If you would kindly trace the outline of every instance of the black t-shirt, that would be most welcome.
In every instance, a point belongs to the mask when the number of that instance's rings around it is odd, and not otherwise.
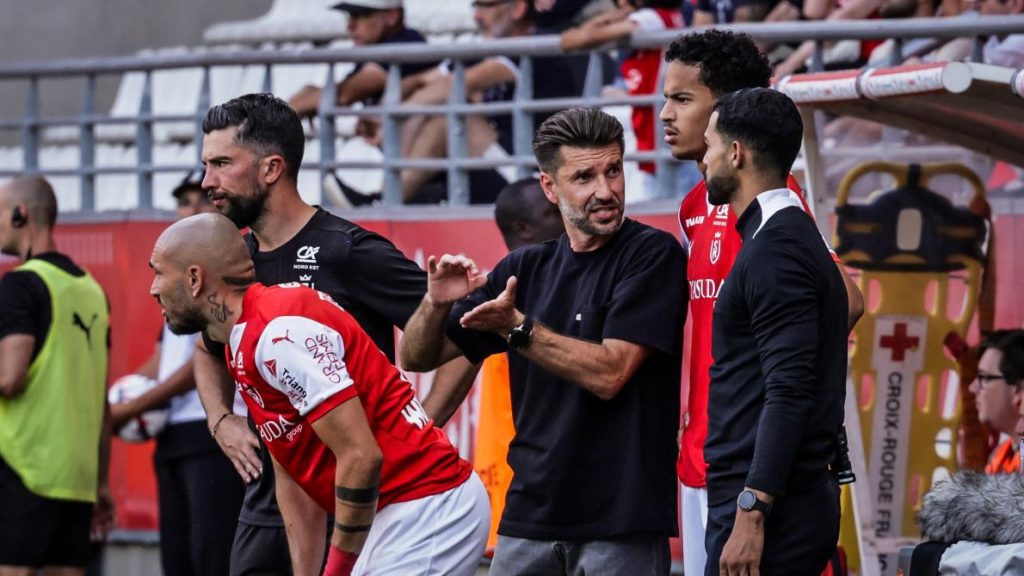
[[[37,356],[45,342],[52,319],[52,308],[49,291],[45,283],[36,273],[25,270],[14,270],[0,278],[0,339],[13,334],[32,335],[35,339],[32,359]],[[66,255],[55,252],[48,252],[33,257],[52,264],[76,277],[84,276],[85,272]]]
[[[708,432],[704,450],[707,463],[708,503],[714,505],[731,501],[746,486],[779,496],[810,489],[829,479],[828,467],[833,457],[837,434],[843,421],[847,365],[847,294],[840,274],[815,225],[797,200],[784,191],[762,193],[736,222],[744,242],[715,304],[708,409]]]
[[[421,33],[411,28],[403,28],[399,32],[383,39],[374,45],[381,45],[403,43],[427,43]],[[399,64],[400,76],[404,78],[428,70],[437,66],[440,61],[429,61],[425,62],[407,62]],[[382,96],[382,92],[363,100],[364,104],[371,105],[378,103]],[[365,63],[359,62],[348,76],[353,75],[362,69]],[[387,71],[390,63],[383,61],[373,62]]]
[[[284,245],[272,251],[260,252],[253,236],[249,234],[246,239],[253,251],[257,280],[266,285],[299,282],[326,293],[355,317],[361,326],[393,362],[395,353],[394,326],[402,328],[419,304],[426,290],[426,276],[424,271],[406,257],[388,240],[353,223],[319,209],[303,229]],[[282,526],[282,521],[276,501],[272,462],[268,450],[262,449],[263,473],[258,479],[248,485],[239,521],[256,526]],[[210,351],[222,359],[224,347],[204,337],[205,343],[216,347]]]
[[[516,308],[562,335],[594,342],[617,338],[649,348],[650,355],[613,400],[604,401],[579,386],[552,375],[514,351],[509,352],[511,398],[516,433],[507,458],[514,472],[499,530],[505,536],[536,539],[597,539],[632,533],[676,534],[676,462],[683,324],[686,312],[685,255],[677,240],[664,232],[627,219],[609,243],[595,252],[573,253],[567,236],[513,252],[501,261],[489,275],[487,284],[456,305],[448,317],[446,332],[473,363],[508,349],[505,340],[493,334],[463,329],[458,321],[465,312],[501,293],[509,276],[517,276]]]

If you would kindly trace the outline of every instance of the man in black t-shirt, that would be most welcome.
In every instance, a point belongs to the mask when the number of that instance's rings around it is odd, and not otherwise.
[[[678,279],[685,276],[685,255],[673,236],[624,217],[623,134],[620,122],[597,109],[575,108],[555,114],[539,128],[534,143],[544,194],[560,208],[567,235],[510,253],[486,276],[465,256],[429,257],[427,295],[405,328],[400,355],[405,369],[426,370],[460,354],[476,364],[491,354],[508,351],[513,418],[516,432],[507,457],[514,473],[500,527],[491,575],[558,573],[669,574],[668,537],[677,533],[675,468],[683,326],[687,296]]]
[[[394,360],[394,328],[403,326],[425,292],[425,273],[383,237],[305,203],[297,193],[296,176],[302,159],[304,139],[298,116],[281,100],[269,95],[247,95],[212,108],[204,119],[203,161],[208,169],[202,185],[218,210],[241,228],[248,226],[251,232],[246,236],[255,264],[257,279],[264,284],[299,282],[325,292],[350,312],[387,356]],[[212,434],[248,485],[236,534],[231,563],[231,574],[318,574],[324,557],[327,521],[325,514],[290,478],[277,479],[276,498],[287,497],[293,508],[304,512],[287,520],[287,536],[275,496],[275,481],[269,455],[242,417],[231,414],[231,405],[234,389],[227,375],[222,347],[211,354],[200,350],[195,354],[196,379]]]

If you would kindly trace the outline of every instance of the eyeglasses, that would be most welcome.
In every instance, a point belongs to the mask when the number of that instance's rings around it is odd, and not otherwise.
[[[976,377],[977,381],[982,385],[986,385],[988,382],[999,381],[1006,381],[1006,377],[1002,375],[990,374],[982,372],[979,372]]]
[[[472,9],[482,9],[493,8],[503,4],[511,3],[517,0],[474,0],[471,4]]]

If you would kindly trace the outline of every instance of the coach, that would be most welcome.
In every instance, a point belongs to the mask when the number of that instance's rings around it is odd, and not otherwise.
[[[567,233],[555,240],[517,250],[501,260],[486,278],[467,257],[446,255],[428,260],[428,292],[406,327],[400,354],[405,369],[428,370],[461,353],[476,364],[492,354],[509,351],[511,398],[516,435],[507,456],[513,472],[491,574],[667,574],[670,565],[668,537],[676,533],[674,464],[679,413],[679,383],[686,296],[677,279],[685,276],[685,256],[673,236],[624,217],[623,134],[620,122],[596,109],[574,108],[555,114],[540,126],[533,143],[546,199],[559,207]]]
[[[704,159],[709,202],[716,205],[729,204],[737,216],[736,226],[744,241],[733,267],[721,288],[714,312],[708,434],[705,445],[709,506],[706,544],[708,555],[706,574],[782,574],[792,576],[820,574],[834,550],[839,532],[838,486],[829,469],[842,421],[847,359],[847,298],[843,281],[811,217],[803,209],[799,198],[786,187],[788,174],[801,146],[802,122],[795,104],[785,95],[762,87],[734,92],[718,100],[704,136],[708,146]]]

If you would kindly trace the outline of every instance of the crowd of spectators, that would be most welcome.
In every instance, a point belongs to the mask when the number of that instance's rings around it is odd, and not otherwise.
[[[563,55],[533,58],[533,99],[581,96],[588,62],[582,51],[625,41],[634,33],[731,23],[918,18],[922,17],[967,18],[978,15],[1020,14],[1024,9],[1024,0],[468,0],[477,26],[476,39],[507,38],[560,33]],[[826,71],[906,62],[967,60],[980,51],[984,62],[1010,67],[1024,67],[1024,33],[988,38],[976,50],[974,38],[913,40],[903,43],[897,56],[892,40],[850,40],[825,44],[821,65]],[[355,45],[427,42],[421,33],[406,26],[402,0],[347,0],[332,7],[347,14],[350,34]],[[604,68],[605,93],[649,94],[657,90],[662,51],[624,49],[609,52]],[[467,102],[494,102],[514,100],[520,75],[518,57],[491,57],[464,62]],[[401,100],[406,105],[438,105],[449,101],[455,63],[447,61],[402,64]],[[513,125],[511,113],[468,115],[465,125],[466,156],[502,160],[513,154]],[[414,116],[401,120],[400,149],[402,159],[442,158],[448,154],[448,119],[443,116]],[[387,79],[387,62],[361,63],[335,86],[336,104],[341,107],[378,104]],[[445,171],[416,168],[401,171],[401,199],[406,204],[434,204],[449,199]],[[758,43],[772,65],[775,79],[813,69],[814,41],[799,43]],[[498,168],[469,170],[468,184],[469,203],[491,203],[500,188],[517,177],[511,162]],[[661,133],[652,107],[638,105],[631,114],[637,152],[653,151]],[[379,191],[368,193],[351,188],[342,176],[329,176],[324,187],[343,208],[375,203],[381,199]],[[828,127],[825,138],[875,141],[879,136],[879,128],[847,119]],[[289,99],[300,116],[314,116],[322,99],[322,87],[306,86]],[[639,162],[639,186],[630,192],[634,199],[658,197],[654,163]],[[381,146],[380,119],[361,115],[354,134],[373,146]],[[681,195],[699,175],[690,162],[678,165],[680,185],[671,187]],[[551,113],[534,112],[534,128]]]

